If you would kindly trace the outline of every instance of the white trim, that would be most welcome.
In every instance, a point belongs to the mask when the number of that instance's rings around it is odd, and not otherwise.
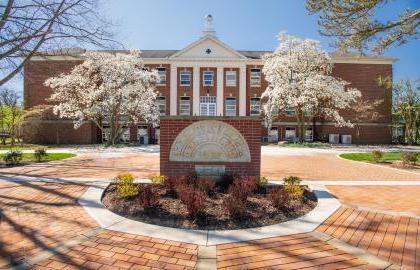
[[[239,116],[246,116],[246,66],[241,66],[239,69],[239,101],[238,99],[239,105]]]
[[[217,96],[216,115],[219,116],[223,116],[224,112],[223,100],[224,96],[223,92],[224,88],[224,80],[223,71],[224,71],[223,67],[218,67],[217,70]]]
[[[193,110],[192,115],[194,116],[198,116],[199,114],[199,107],[200,87],[200,67],[196,66],[194,66],[193,69],[193,93],[192,104]]]
[[[311,211],[305,215],[296,219],[273,225],[247,229],[229,230],[192,230],[167,227],[149,224],[125,218],[110,211],[103,205],[101,200],[103,192],[109,183],[100,183],[91,187],[79,198],[78,202],[84,209],[102,228],[127,233],[140,235],[163,239],[190,243],[200,245],[216,245],[220,244],[247,241],[280,236],[310,232],[316,229],[320,225],[341,206],[340,202],[332,195],[328,191],[324,186],[316,186],[309,183],[309,188],[313,190],[318,200],[317,206]]]
[[[171,65],[170,74],[170,115],[177,115],[177,66]]]
[[[238,56],[239,59],[247,59],[246,57],[216,38],[212,36],[207,35],[192,43],[183,49],[170,56],[169,59],[180,58],[180,56],[191,49],[206,41],[206,40],[210,40],[214,42],[235,55]]]

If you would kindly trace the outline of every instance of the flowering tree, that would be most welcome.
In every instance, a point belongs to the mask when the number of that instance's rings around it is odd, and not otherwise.
[[[350,84],[343,80],[331,76],[332,68],[331,60],[328,54],[321,49],[318,41],[307,39],[303,39],[288,35],[284,33],[280,33],[279,38],[280,44],[274,53],[266,54],[263,59],[265,63],[263,70],[265,77],[269,84],[262,97],[266,102],[264,106],[265,115],[269,126],[274,116],[273,112],[293,108],[295,112],[298,128],[298,137],[301,142],[305,140],[306,123],[308,116],[315,117],[320,117],[335,122],[336,126],[348,126],[352,127],[352,123],[344,119],[340,114],[340,110],[347,108],[362,95],[357,89],[346,87]]]
[[[70,74],[64,74],[46,80],[45,85],[51,87],[54,91],[50,99],[56,104],[52,110],[61,118],[72,119],[74,123],[74,127],[78,128],[87,120],[93,121],[103,132],[103,124],[109,125],[110,133],[109,144],[115,144],[121,135],[124,127],[142,120],[156,125],[159,120],[159,113],[155,101],[156,97],[155,86],[158,76],[157,72],[145,70],[139,51],[132,51],[128,54],[120,53],[90,52],[86,53],[84,62],[74,68]]]

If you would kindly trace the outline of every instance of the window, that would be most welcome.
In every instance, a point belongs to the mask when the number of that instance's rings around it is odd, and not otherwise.
[[[253,87],[257,87],[261,86],[261,69],[257,68],[251,68],[250,71],[250,85]]]
[[[236,116],[236,98],[234,97],[226,97],[225,106],[226,106],[226,110],[225,115],[228,116]]]
[[[200,115],[205,116],[216,116],[216,96],[201,96],[200,99]]]
[[[214,75],[213,71],[204,71],[203,74],[203,85],[206,86],[213,86],[214,82]]]
[[[157,84],[160,85],[166,85],[166,68],[157,68],[159,77],[158,82]]]
[[[285,134],[285,140],[288,141],[295,141],[296,139],[296,129],[291,127],[286,127]]]
[[[120,140],[121,142],[126,143],[130,141],[130,129],[126,127],[123,127],[122,130],[123,130],[121,135]]]
[[[102,131],[102,141],[104,142],[108,142],[110,139],[111,135],[111,131],[109,126],[104,125]]]
[[[182,97],[180,97],[180,107],[179,114],[182,115],[190,115],[190,97],[184,96]]]
[[[187,71],[181,71],[180,74],[180,86],[190,86],[191,82],[191,72]]]
[[[253,116],[259,116],[261,113],[261,103],[260,98],[257,98],[253,97],[255,98],[251,98],[250,103],[250,115]]]
[[[158,107],[160,114],[161,115],[165,115],[166,113],[166,98],[163,96],[158,96],[156,99],[156,104]]]
[[[276,127],[271,127],[269,131],[268,132],[268,142],[278,142],[278,128]]]
[[[312,127],[308,127],[306,130],[305,135],[305,141],[313,141],[313,131]]]
[[[236,72],[237,71],[227,71],[226,74],[226,86],[231,87],[235,87],[237,85]]]
[[[291,116],[289,117],[295,116],[295,108],[292,106],[286,106],[285,112],[287,116]]]

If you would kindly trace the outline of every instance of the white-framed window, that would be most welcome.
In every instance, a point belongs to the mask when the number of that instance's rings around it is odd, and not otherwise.
[[[158,76],[159,76],[157,84],[160,85],[166,85],[166,68],[159,67],[158,69],[157,67],[158,72]]]
[[[191,72],[189,71],[181,71],[180,74],[180,86],[190,86],[191,84]]]
[[[252,97],[250,100],[250,115],[253,116],[259,116],[261,113],[261,99],[258,97]]]
[[[288,141],[295,141],[296,139],[296,129],[293,127],[286,127],[285,132],[285,140]]]
[[[236,116],[236,98],[234,97],[226,97],[225,104],[225,115],[228,116]]]
[[[156,99],[156,104],[158,107],[160,115],[166,115],[166,97],[162,96],[158,96]]]
[[[123,127],[123,132],[121,134],[120,141],[124,143],[128,143],[130,140],[130,129],[127,127]]]
[[[271,127],[268,132],[268,142],[278,142],[278,127]]]
[[[294,116],[295,116],[295,108],[292,106],[286,106],[285,111],[286,115],[291,117]]]
[[[216,96],[200,96],[200,115],[203,116],[216,116]]]
[[[110,140],[111,134],[110,126],[104,125],[103,124],[102,131],[102,142],[108,142]]]
[[[259,68],[251,68],[250,71],[250,86],[253,87],[260,87],[261,85],[261,69]]]
[[[305,133],[305,141],[313,141],[313,128],[311,127],[307,127]]]
[[[203,86],[213,86],[214,84],[214,72],[212,71],[204,71],[203,74]]]
[[[236,87],[237,83],[237,75],[236,71],[226,71],[226,86],[229,87]]]
[[[182,115],[190,115],[190,107],[191,109],[190,101],[190,97],[188,96],[183,96],[181,97],[180,98],[180,105],[179,114]]]

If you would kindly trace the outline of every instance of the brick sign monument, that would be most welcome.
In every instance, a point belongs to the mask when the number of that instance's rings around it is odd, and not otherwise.
[[[160,173],[167,176],[186,175],[190,173],[195,172],[203,176],[219,176],[224,174],[245,175],[255,176],[260,174],[261,148],[261,119],[252,117],[192,117],[170,116],[161,118],[160,125]]]

